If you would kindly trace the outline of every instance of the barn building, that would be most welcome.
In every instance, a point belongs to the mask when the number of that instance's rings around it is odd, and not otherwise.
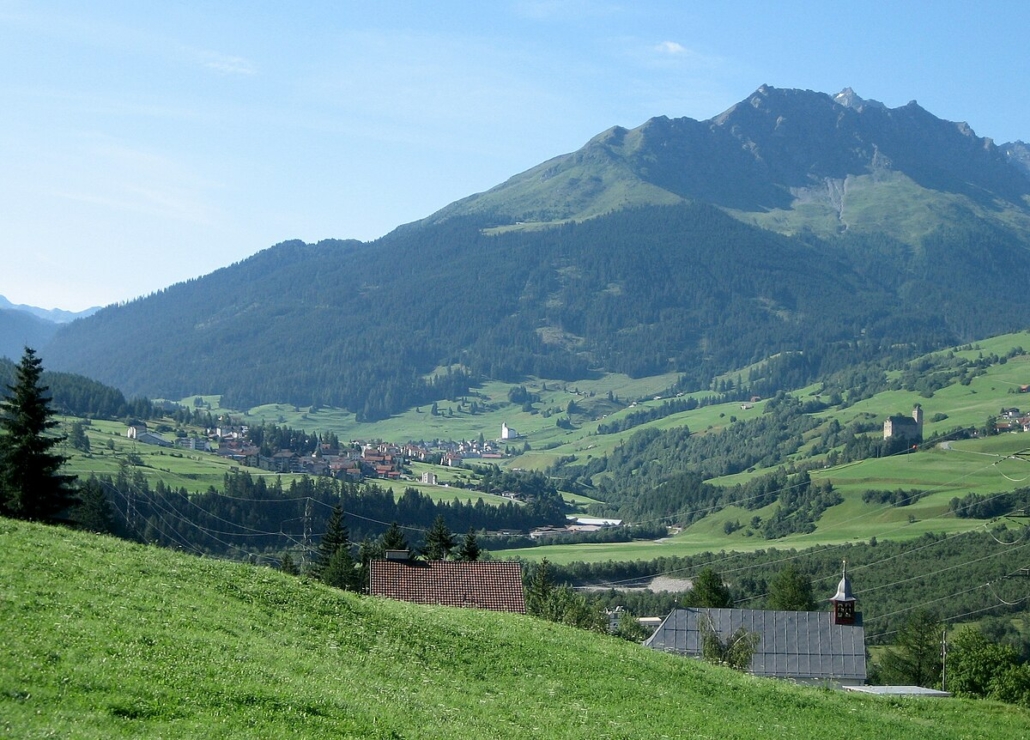
[[[862,619],[845,568],[829,611],[784,611],[714,608],[683,608],[674,610],[643,645],[650,648],[696,658],[701,658],[706,633],[713,633],[724,641],[741,628],[759,636],[748,671],[757,676],[781,678],[801,683],[836,686],[865,684],[866,678],[866,655]]]

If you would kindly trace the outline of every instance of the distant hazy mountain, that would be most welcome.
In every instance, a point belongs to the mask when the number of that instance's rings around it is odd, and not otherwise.
[[[1004,144],[1001,148],[1010,162],[1020,169],[1028,176],[1030,176],[1030,146],[1021,141],[1017,141],[1008,144]]]
[[[39,318],[25,311],[4,308],[0,308],[0,357],[5,357],[16,360],[22,356],[25,347],[40,348],[50,341],[58,327],[56,323]]]
[[[55,333],[59,325],[96,312],[100,308],[93,308],[80,312],[71,312],[58,309],[47,310],[30,306],[13,304],[4,297],[0,295],[0,356],[15,359],[20,358],[26,346],[38,349],[47,343]]]
[[[53,323],[59,324],[66,323],[91,315],[101,309],[99,306],[77,312],[73,312],[60,309],[46,309],[20,304],[13,304],[0,294],[0,309],[10,309],[24,312]]]
[[[1029,326],[1030,314],[1018,290],[1030,281],[1030,181],[1024,144],[997,146],[962,124],[940,120],[913,103],[893,110],[846,90],[837,95],[765,87],[710,121],[656,118],[633,130],[613,127],[576,152],[543,163],[486,192],[468,197],[375,242],[285,242],[238,264],[122,306],[112,306],[60,330],[44,352],[49,367],[83,373],[135,394],[175,398],[194,393],[221,393],[236,407],[271,401],[341,405],[368,419],[459,394],[478,376],[515,380],[528,374],[569,380],[608,370],[640,375],[677,372],[684,388],[706,387],[713,376],[779,354],[782,358],[741,379],[766,391],[810,381],[821,373],[889,353],[905,354]]]

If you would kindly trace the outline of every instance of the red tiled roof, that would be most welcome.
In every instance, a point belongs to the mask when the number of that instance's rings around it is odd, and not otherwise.
[[[511,562],[477,562],[372,560],[371,565],[371,594],[421,604],[476,608],[499,611],[526,613],[520,564]]]

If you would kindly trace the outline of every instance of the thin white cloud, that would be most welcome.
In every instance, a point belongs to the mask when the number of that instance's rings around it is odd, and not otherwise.
[[[250,60],[237,56],[226,55],[209,51],[198,52],[198,56],[202,65],[207,68],[226,75],[252,76],[257,73],[257,68]]]
[[[687,53],[688,50],[680,44],[674,41],[663,41],[654,48],[661,53],[673,55],[679,55]]]
[[[724,58],[702,52],[672,40],[665,40],[656,44],[645,42],[635,37],[627,37],[618,41],[625,55],[643,68],[675,70],[690,70],[696,73],[710,73],[724,68],[727,62]]]
[[[63,159],[64,169],[48,192],[50,196],[115,212],[142,214],[171,221],[209,226],[217,220],[217,209],[211,202],[212,193],[220,188],[218,184],[207,179],[189,163],[164,155],[103,139],[96,140],[80,139],[81,147],[76,154]]]

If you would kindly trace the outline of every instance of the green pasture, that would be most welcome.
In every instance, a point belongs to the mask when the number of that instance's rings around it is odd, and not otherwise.
[[[763,413],[765,402],[743,404],[738,402],[712,405],[673,414],[649,423],[611,434],[597,434],[599,424],[609,423],[634,412],[659,406],[671,399],[642,401],[612,414],[605,419],[584,423],[574,431],[559,430],[565,433],[550,441],[558,445],[542,449],[534,444],[532,449],[523,453],[510,461],[508,465],[533,470],[543,470],[561,458],[574,456],[583,463],[593,457],[601,457],[611,454],[613,450],[644,428],[664,430],[686,426],[695,434],[716,433],[733,421],[754,418]],[[704,397],[711,394],[707,391],[684,396]]]
[[[435,466],[419,463],[412,463],[413,473],[411,477],[405,476],[398,480],[382,479],[368,479],[368,483],[377,485],[382,488],[392,490],[396,498],[400,498],[406,489],[412,488],[436,501],[475,501],[482,498],[487,505],[496,505],[509,502],[505,497],[450,485],[457,480],[473,481],[476,476],[466,470]],[[437,485],[423,484],[420,479],[422,470],[430,469],[439,474]],[[449,471],[449,477],[443,477],[448,474],[441,471]]]
[[[144,476],[152,486],[160,479],[170,487],[196,493],[206,491],[210,485],[221,491],[225,474],[237,470],[243,470],[254,476],[276,477],[277,474],[250,468],[243,468],[214,454],[142,444],[125,436],[126,427],[124,423],[93,420],[85,430],[90,442],[90,453],[86,455],[72,448],[66,441],[61,452],[70,457],[65,471],[86,479],[92,474],[116,477],[123,465],[130,464],[130,456],[135,456],[141,464],[132,468]],[[63,418],[61,431],[67,434],[74,419]],[[284,486],[298,476],[281,475]],[[167,433],[162,435],[171,441],[175,435]]]
[[[609,391],[628,403],[663,393],[677,381],[675,373],[634,380],[618,373],[599,378],[570,382],[531,378],[519,384],[492,381],[470,390],[468,395],[459,400],[437,399],[438,415],[431,415],[431,403],[377,422],[358,423],[352,413],[324,406],[316,410],[285,404],[267,404],[242,411],[221,408],[218,396],[190,396],[179,402],[192,408],[196,399],[210,405],[212,414],[227,413],[242,417],[244,424],[269,423],[314,432],[333,432],[342,440],[384,440],[398,442],[413,440],[471,440],[483,435],[486,440],[499,440],[502,422],[526,437],[510,443],[519,450],[527,440],[533,448],[562,441],[567,432],[556,427],[557,416],[564,414],[570,400],[588,409],[600,404],[606,404]],[[542,399],[534,405],[535,412],[526,411],[508,400],[509,389],[521,384]],[[482,410],[471,413],[472,401]]]
[[[644,648],[636,644],[523,615],[411,604],[347,593],[263,567],[197,557],[78,532],[0,519],[0,604],[5,621],[0,640],[0,737],[82,740],[121,738],[415,738],[532,738],[536,740],[686,737],[740,739],[758,736],[823,739],[828,733],[880,740],[914,737],[941,740],[1030,737],[1030,712],[1010,705],[961,699],[936,701],[858,696],[755,677]]]
[[[956,213],[966,212],[969,204],[957,196],[936,192],[931,197],[927,191],[915,185],[906,174],[882,173],[849,178],[848,195],[849,226],[860,232],[874,228],[915,246],[924,236],[941,227],[941,222],[949,222],[948,208],[953,208]],[[761,213],[734,213],[740,220],[786,234],[794,234],[804,227],[826,238],[839,235],[840,220],[838,211],[828,203],[815,201],[789,209],[774,209]],[[1011,207],[1005,207],[999,215],[1006,221],[1026,227],[1026,215]]]
[[[965,531],[985,526],[983,521],[958,519],[948,515],[907,522],[908,510],[899,521],[896,513],[884,511],[891,507],[864,505],[859,499],[858,504],[842,505],[826,512],[813,533],[793,535],[769,541],[758,534],[747,536],[746,524],[755,513],[736,507],[730,507],[685,529],[679,534],[658,540],[595,544],[544,545],[539,547],[490,551],[490,557],[497,559],[518,558],[523,560],[538,561],[544,558],[556,563],[650,560],[665,557],[698,555],[707,552],[749,552],[771,548],[784,549],[795,548],[799,549],[867,541],[873,537],[880,539],[905,540],[915,539],[927,532]],[[737,519],[746,527],[730,535],[724,533],[722,526],[725,521]]]

